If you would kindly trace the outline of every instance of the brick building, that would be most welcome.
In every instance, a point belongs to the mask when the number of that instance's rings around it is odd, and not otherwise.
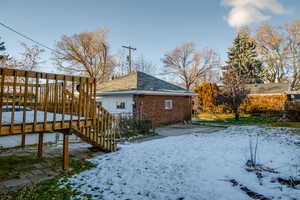
[[[155,127],[180,122],[191,120],[191,99],[194,93],[177,86],[142,72],[134,72],[120,78],[105,82],[97,87],[97,101],[101,103],[103,107],[107,109],[111,113],[117,115],[117,114],[128,113],[133,114],[136,118],[152,120]]]

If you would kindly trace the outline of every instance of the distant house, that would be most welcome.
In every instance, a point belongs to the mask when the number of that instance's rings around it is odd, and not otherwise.
[[[241,107],[245,112],[265,116],[270,116],[274,117],[276,116],[281,117],[284,111],[296,111],[300,101],[300,91],[289,91],[289,83],[268,83],[266,84],[250,84],[245,86],[251,91],[246,100]],[[293,119],[295,115],[291,115]]]
[[[246,85],[246,89],[247,87],[250,91],[250,94],[253,95],[276,95],[283,94],[287,92],[289,87],[288,83],[266,83],[264,84],[250,84]]]
[[[265,84],[249,84],[246,86],[250,91],[250,92],[249,96],[253,96],[258,95],[267,96],[274,95],[272,96],[279,95],[285,95],[289,101],[300,101],[300,91],[289,91],[289,84],[287,83],[267,83]]]
[[[162,125],[191,120],[191,110],[192,106],[191,97],[195,94],[175,85],[152,76],[142,72],[133,72],[126,76],[103,83],[97,86],[97,101],[101,102],[102,106],[114,115],[119,115],[124,113],[128,113],[138,118],[151,120],[156,127]]]

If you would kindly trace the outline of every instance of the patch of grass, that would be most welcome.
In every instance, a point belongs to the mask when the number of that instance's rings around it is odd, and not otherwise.
[[[300,122],[275,122],[277,123],[273,123],[272,126],[277,127],[283,127],[296,128],[300,128]]]
[[[240,120],[235,120],[233,116],[230,118],[231,117],[219,119],[212,120],[214,119],[206,120],[202,120],[202,119],[192,124],[199,125],[214,124],[226,126],[235,125],[263,125],[277,127],[285,127],[296,128],[300,128],[300,122],[279,122],[276,120],[268,118],[252,117],[254,116],[241,117]]]
[[[31,168],[33,164],[40,164],[44,162],[45,162],[45,158],[39,158],[35,155],[32,153],[33,154],[25,155],[16,155],[4,156],[0,156],[0,164],[1,162],[0,169],[0,180],[4,180],[12,178],[16,178],[19,176],[19,172],[15,169],[20,169],[20,168],[24,169],[25,172],[26,170],[26,168],[31,166]]]
[[[72,189],[72,185],[70,184],[63,185],[67,180],[70,177],[81,172],[95,167],[94,163],[84,160],[71,160],[71,165],[73,168],[65,173],[54,177],[50,179],[43,181],[36,185],[25,187],[20,191],[14,195],[9,195],[11,196],[5,200],[14,200],[12,199],[19,200],[65,200],[76,199],[76,196],[81,195],[79,196],[84,197],[87,199],[91,199],[91,196],[87,194],[81,194],[77,189]]]
[[[199,115],[198,113],[198,118],[202,120],[217,120],[228,119],[236,117],[234,116],[235,115],[231,113],[227,114],[229,113],[220,113],[219,115],[219,113],[212,115],[214,114],[206,113],[200,113]],[[241,117],[247,117],[251,115],[245,114],[241,114]]]

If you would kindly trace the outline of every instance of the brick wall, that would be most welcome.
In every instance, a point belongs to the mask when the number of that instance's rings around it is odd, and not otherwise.
[[[140,95],[138,96],[134,96],[135,107],[134,110],[137,113],[141,113],[142,119],[148,119],[153,121],[154,127],[158,127],[164,125],[173,124],[178,122],[189,121],[191,120],[191,97],[185,96],[164,96],[144,95]],[[169,110],[165,108],[165,100],[172,100],[173,108]]]

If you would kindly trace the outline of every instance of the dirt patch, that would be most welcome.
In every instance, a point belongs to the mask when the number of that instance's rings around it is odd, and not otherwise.
[[[17,148],[4,151],[0,152],[0,194],[9,192],[17,190],[25,186],[39,183],[39,182],[53,177],[60,174],[65,173],[62,169],[62,145],[56,146],[48,146],[45,150],[44,154],[42,158],[37,157],[37,152],[36,148],[31,147],[27,147],[24,149]],[[103,152],[95,152],[90,150],[90,145],[82,143],[75,144],[70,144],[70,160],[83,160],[94,156],[103,154]]]

